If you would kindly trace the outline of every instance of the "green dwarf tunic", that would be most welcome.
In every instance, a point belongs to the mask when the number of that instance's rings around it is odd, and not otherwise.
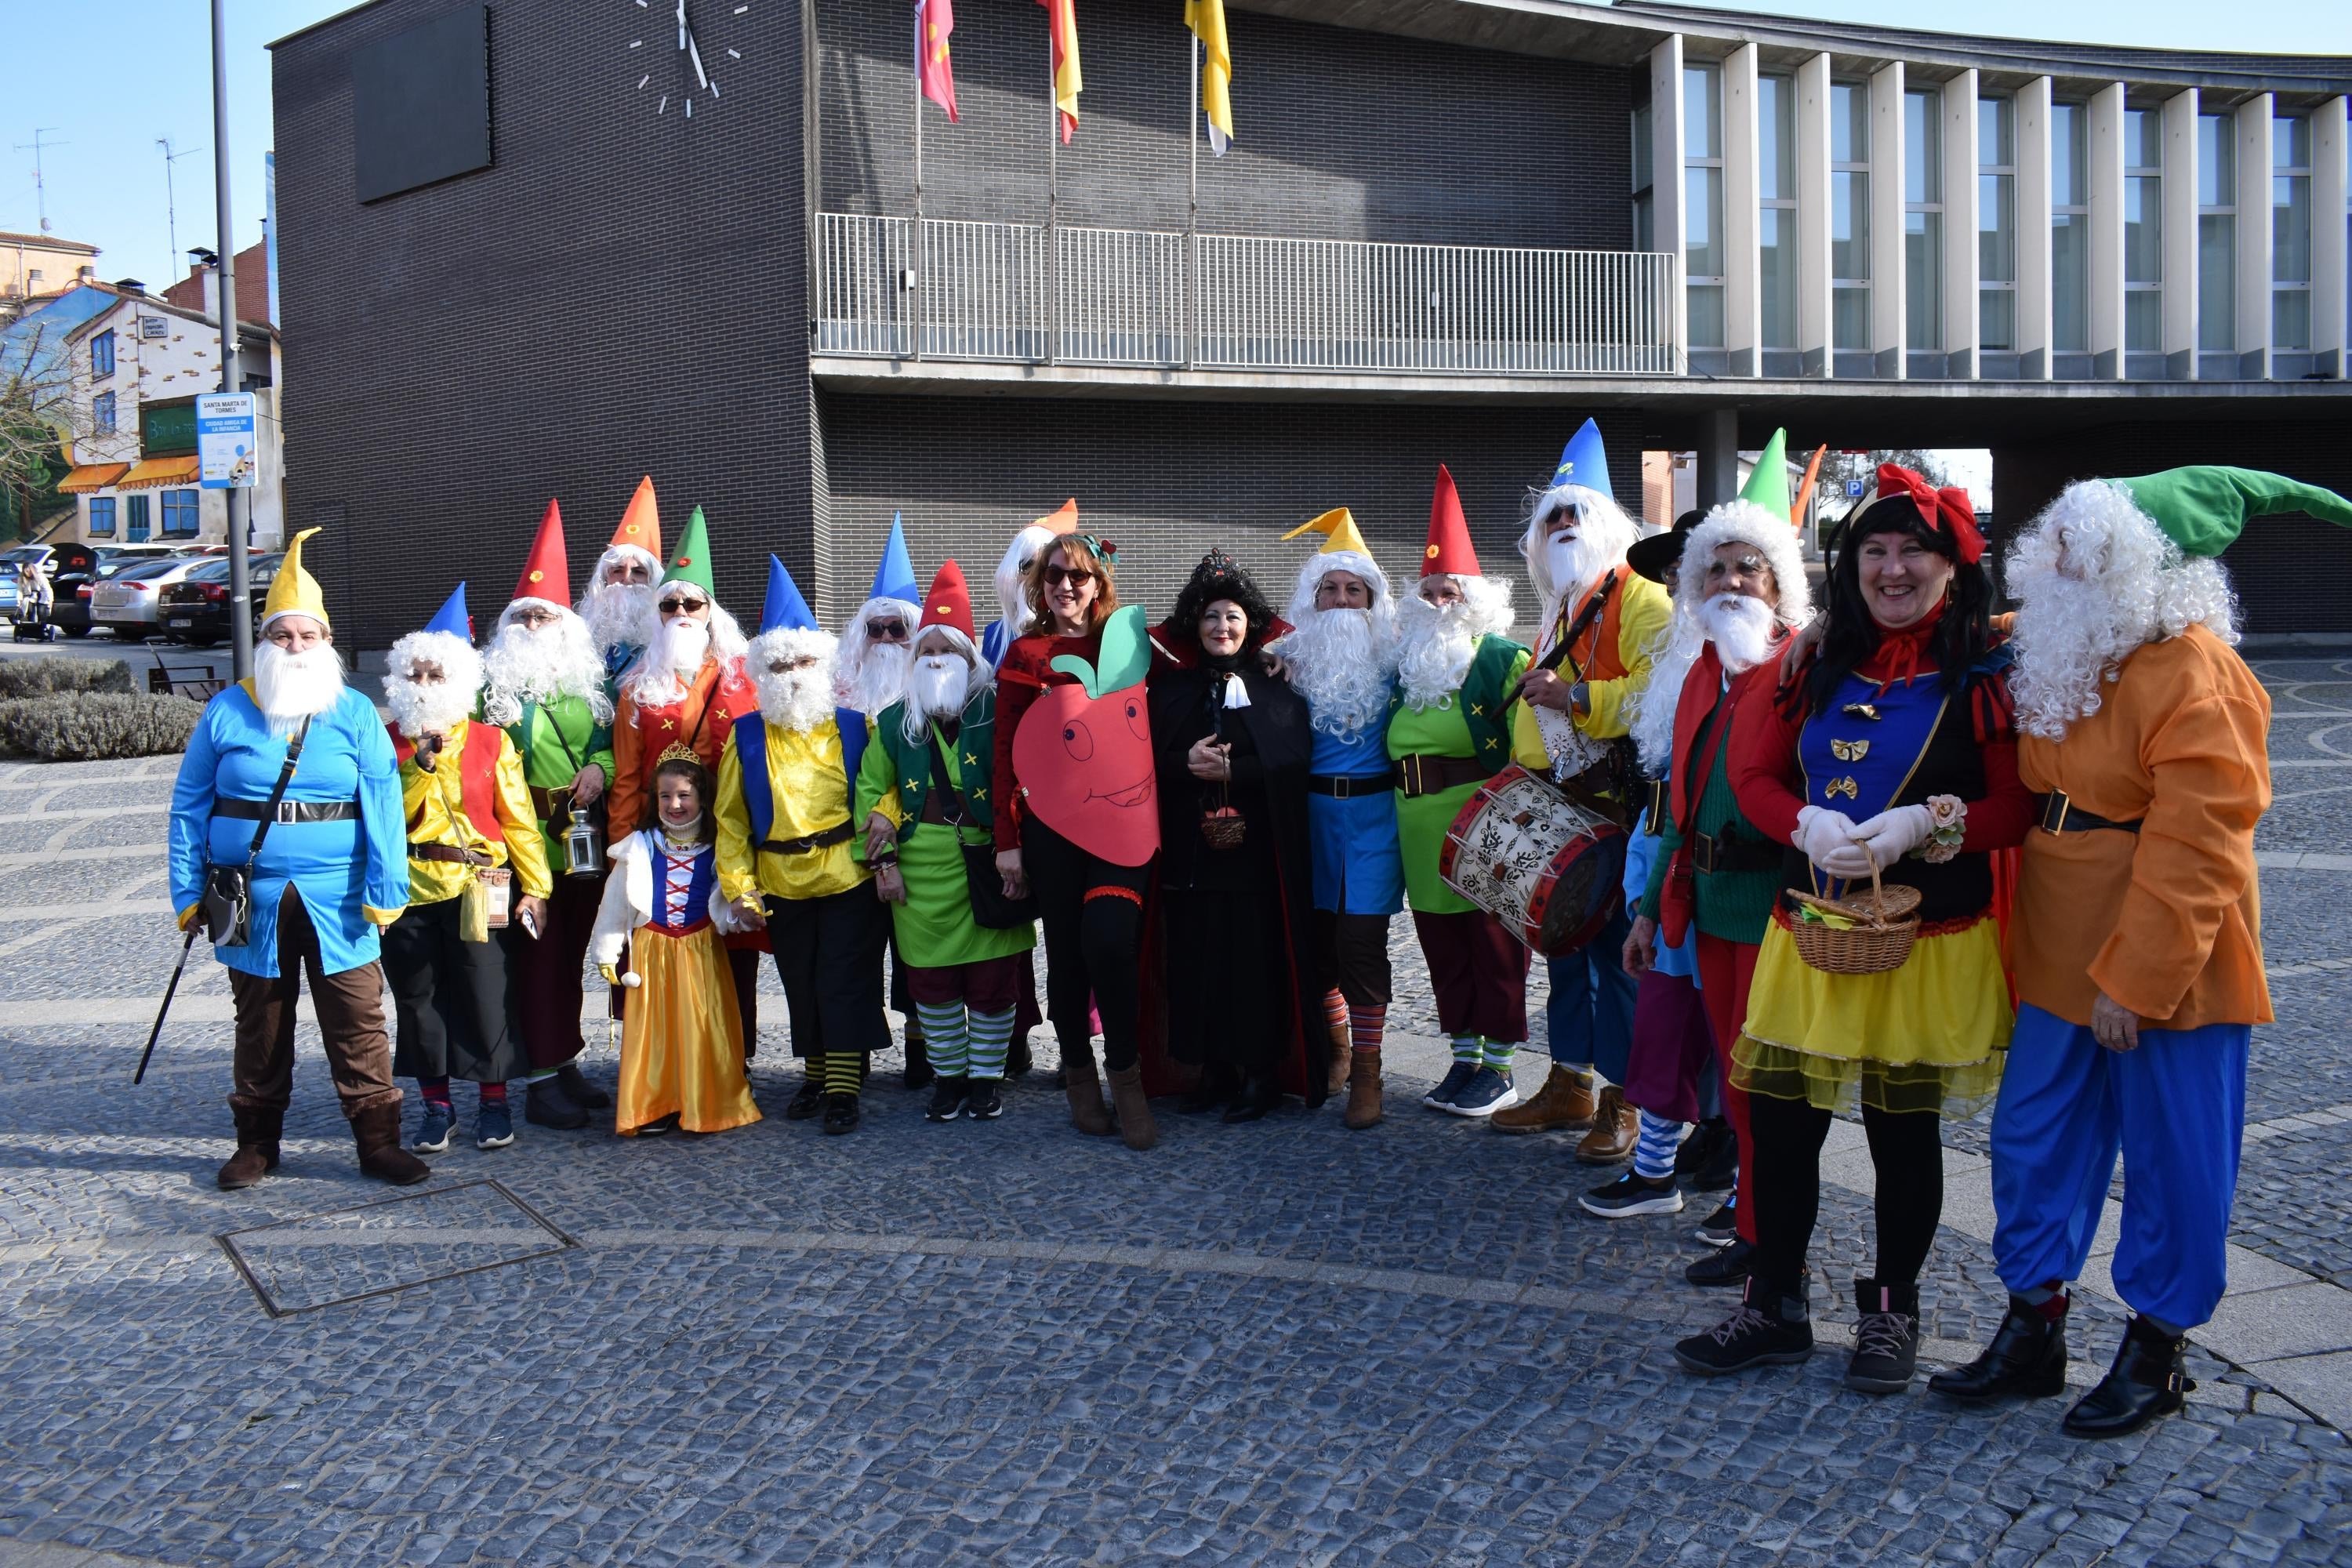
[[[1387,745],[1391,759],[1418,755],[1475,760],[1489,776],[1512,761],[1507,715],[1513,689],[1530,659],[1528,649],[1498,636],[1480,637],[1462,689],[1443,706],[1415,710],[1400,694],[1393,700]],[[1409,904],[1416,911],[1433,914],[1473,912],[1477,908],[1444,882],[1439,872],[1439,858],[1447,830],[1480,784],[1475,780],[1420,796],[1397,795],[1399,834]]]
[[[581,767],[593,763],[603,770],[608,791],[615,770],[610,725],[595,723],[586,700],[567,695],[549,703],[527,700],[520,720],[504,728],[522,762],[525,782],[534,792],[568,788]],[[565,864],[561,840],[570,819],[561,809],[541,823],[551,869],[560,875]],[[635,830],[636,824],[618,825],[624,832]],[[534,810],[544,804],[534,794]]]
[[[980,926],[971,916],[963,845],[990,846],[992,813],[988,796],[992,759],[993,690],[985,689],[972,695],[951,738],[935,722],[929,730],[951,787],[970,820],[960,827],[924,817],[932,801],[931,745],[908,742],[903,731],[903,703],[891,705],[873,721],[857,782],[854,821],[858,827],[857,853],[863,858],[863,825],[877,809],[898,823],[900,868],[908,901],[890,906],[899,952],[908,964],[922,968],[940,968],[1012,956],[1032,950],[1035,940],[1034,925],[1002,931]]]

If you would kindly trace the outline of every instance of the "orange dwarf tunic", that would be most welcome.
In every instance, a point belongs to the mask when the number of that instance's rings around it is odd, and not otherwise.
[[[715,780],[733,719],[757,710],[757,695],[740,660],[707,658],[681,701],[658,707],[639,707],[630,690],[627,673],[622,677],[613,735],[615,772],[609,793],[608,836],[615,843],[646,826],[645,818],[660,753],[680,741],[691,744]]]
[[[2140,831],[2028,832],[2010,942],[2018,998],[2076,1025],[2086,1025],[2100,990],[2154,1026],[2182,1031],[2214,1024],[2260,1024],[2273,1018],[2261,950],[2254,828],[2271,798],[2266,744],[2271,701],[2249,668],[2227,646],[2200,625],[2180,637],[2144,646],[2126,658],[2095,713],[2073,722],[2062,742],[2021,734],[2019,757],[2021,779],[2036,794],[2063,789],[2074,807],[2116,821],[2140,821]]]

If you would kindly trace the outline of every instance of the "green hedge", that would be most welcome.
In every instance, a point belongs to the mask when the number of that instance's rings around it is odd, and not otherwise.
[[[0,659],[0,700],[53,694],[100,693],[131,693],[136,689],[131,669],[125,661],[53,657]]]
[[[0,753],[51,761],[84,761],[182,752],[203,710],[201,703],[179,696],[95,690],[78,694],[0,699]],[[128,671],[119,662],[111,668]]]

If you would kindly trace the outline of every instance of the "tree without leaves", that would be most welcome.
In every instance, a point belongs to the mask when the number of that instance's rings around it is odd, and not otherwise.
[[[90,400],[77,387],[72,356],[65,349],[62,333],[49,324],[36,321],[0,342],[0,492],[9,497],[22,528],[30,529],[35,497],[46,488],[52,467],[61,467],[61,443],[95,436]]]

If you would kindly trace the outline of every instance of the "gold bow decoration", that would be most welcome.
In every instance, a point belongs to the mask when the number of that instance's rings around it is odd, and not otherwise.
[[[1832,780],[1825,787],[1824,794],[1826,799],[1833,799],[1842,794],[1850,801],[1858,801],[1858,782],[1850,776]]]
[[[1832,739],[1830,743],[1832,753],[1837,760],[1853,763],[1864,760],[1869,752],[1871,742],[1865,739],[1853,741]]]

